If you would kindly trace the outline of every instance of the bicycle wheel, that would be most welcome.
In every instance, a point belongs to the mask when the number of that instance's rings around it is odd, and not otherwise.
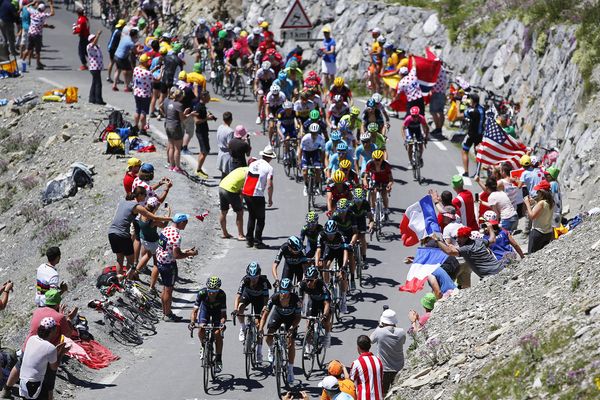
[[[281,141],[278,131],[277,133],[275,129],[275,132],[273,133],[274,149],[277,157],[276,158],[278,163],[281,162]]]
[[[380,241],[382,234],[381,236],[382,222],[382,212],[383,214],[382,205],[382,201],[379,193],[378,192],[377,197],[375,211],[375,233],[377,241]]]
[[[314,369],[315,356],[317,351],[317,348],[313,346],[312,351],[309,351],[309,346],[314,344],[313,335],[314,337],[314,330],[313,328],[314,322],[311,321],[304,336],[302,344],[302,363],[303,373],[307,380],[309,379]]]
[[[317,339],[315,342],[316,348],[318,349],[316,357],[319,368],[323,370],[326,366],[326,356],[327,348],[323,342],[326,333],[320,321],[316,326],[316,332],[318,332]]]
[[[237,75],[236,78],[235,84],[236,90],[236,98],[238,102],[243,102],[245,98],[245,83],[243,78],[241,75]]]
[[[212,360],[212,355],[208,345],[204,344],[203,359],[202,368],[203,366],[203,384],[204,392],[208,394],[209,379],[210,375],[210,371]]]
[[[214,381],[216,377],[215,364],[216,364],[214,354],[214,336],[213,338],[209,344],[210,350],[210,369],[209,367],[210,373],[211,381]]]
[[[335,303],[334,313],[335,321],[339,323],[341,323],[341,312],[340,305],[341,291],[341,287],[340,282],[336,280],[335,285],[335,289],[337,294],[336,305]]]
[[[252,335],[253,335],[252,331],[248,326],[245,331],[246,331],[244,346],[245,360],[245,366],[246,378],[250,380],[250,375],[253,365],[252,355],[253,353],[253,339]]]
[[[111,335],[118,341],[124,344],[128,344],[141,345],[143,342],[143,338],[139,333],[134,323],[127,319],[122,319],[116,316],[112,311],[109,310],[105,312],[105,316],[109,318],[110,331]],[[105,317],[105,319],[105,324],[107,321]]]
[[[313,189],[313,182],[314,176],[313,178],[312,172],[309,172],[308,178],[307,193],[307,207],[308,211],[311,211],[311,209],[313,202],[313,198],[314,194]]]
[[[356,278],[357,278],[359,282],[359,286],[363,287],[362,286],[362,277],[363,263],[362,252],[361,247],[359,242],[355,246],[354,257],[355,255],[356,274]]]
[[[282,398],[283,394],[283,390],[285,387],[285,383],[283,383],[281,378],[282,374],[281,369],[282,371],[282,358],[281,351],[278,345],[274,345],[274,359],[273,372],[275,376],[277,388],[277,393],[279,398]]]
[[[287,177],[291,178],[293,177],[292,172],[293,171],[292,164],[293,160],[292,159],[291,150],[288,149],[288,151],[286,155],[288,157],[283,160],[284,171]]]
[[[225,77],[223,83],[223,93],[224,97],[228,100],[232,100],[231,99],[234,94],[234,89],[235,91],[234,85],[234,81],[231,77],[231,72],[229,76],[225,81]]]

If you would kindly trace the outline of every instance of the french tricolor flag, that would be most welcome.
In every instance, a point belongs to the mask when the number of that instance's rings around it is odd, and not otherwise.
[[[400,232],[404,246],[412,246],[419,243],[420,240],[436,232],[441,233],[440,227],[438,223],[435,209],[431,195],[427,195],[407,208],[400,224]]]
[[[413,263],[410,268],[404,285],[399,288],[400,291],[415,293],[421,290],[424,286],[428,279],[428,276],[432,274],[436,269],[442,265],[448,256],[439,248],[419,247],[417,250]]]

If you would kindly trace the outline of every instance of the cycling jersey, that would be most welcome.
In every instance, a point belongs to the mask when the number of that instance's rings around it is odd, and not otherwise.
[[[359,178],[357,173],[352,169],[351,169],[347,171],[344,171],[346,178],[346,182],[348,182],[353,188],[357,186],[359,182]]]
[[[366,216],[370,213],[371,213],[371,209],[369,204],[366,200],[359,202],[353,201],[350,203],[349,210],[355,217],[359,217]]]
[[[291,110],[288,111],[283,109],[280,109],[277,114],[277,119],[281,126],[286,128],[288,129],[292,128],[295,129],[295,123],[296,115],[295,111]]]
[[[368,112],[366,108],[363,112],[361,118],[365,127],[370,123],[374,123],[373,122],[377,123],[380,127],[383,125],[384,121],[384,116],[382,112],[377,108],[375,108],[372,112]]]
[[[343,182],[341,185],[341,190],[336,187],[337,184],[332,182],[326,186],[326,192],[331,192],[334,204],[338,204],[336,202],[342,198],[345,198],[349,200],[352,198],[351,187],[348,182]]]
[[[283,258],[285,258],[285,262],[290,265],[299,265],[309,261],[303,249],[298,253],[293,253],[289,247],[288,243],[284,243],[280,248],[275,258],[274,263],[279,264]]]
[[[315,104],[311,101],[307,101],[297,100],[294,104],[294,111],[296,112],[297,118],[301,120],[303,124],[309,117],[309,113],[314,109],[315,109]]]
[[[281,92],[277,95],[271,92],[269,92],[266,97],[266,101],[272,112],[276,112],[283,104],[286,100],[285,93]]]
[[[288,306],[284,306],[281,301],[281,293],[276,293],[271,296],[266,306],[269,311],[273,310],[277,313],[283,316],[299,315],[301,312],[301,301],[297,294],[292,292],[290,295]]]
[[[214,301],[210,301],[208,293],[208,288],[202,288],[198,293],[194,305],[195,308],[200,308],[202,304],[207,309],[210,311],[214,311],[218,310],[222,312],[226,312],[227,307],[226,298],[226,294],[221,288],[218,292]]]
[[[329,163],[328,167],[331,171],[331,174],[339,169],[339,162],[341,161],[338,153],[335,153],[331,155],[329,159]],[[354,159],[351,154],[347,150],[346,155],[346,159],[348,159],[352,164],[354,161]]]
[[[328,115],[334,124],[337,124],[344,115],[348,114],[349,110],[349,105],[345,102],[340,102],[342,103],[333,104],[329,107],[328,111]]]
[[[261,90],[265,93],[268,93],[270,88],[272,84],[275,79],[275,75],[274,71],[270,68],[268,70],[264,70],[261,68],[257,70],[255,75],[255,79],[257,79]]]
[[[208,26],[204,25],[197,25],[195,29],[194,30],[194,35],[200,44],[206,43],[206,37],[210,35],[210,29]]]
[[[323,249],[328,250],[344,250],[348,248],[348,245],[346,240],[342,233],[338,231],[334,235],[331,239],[324,233],[326,232],[321,232],[318,237],[317,243],[317,247]]]
[[[303,128],[305,132],[309,132],[309,128],[312,123],[316,123],[320,126],[321,132],[326,132],[327,130],[327,126],[325,122],[320,120],[316,121],[316,122],[310,119],[306,119],[303,123]]]
[[[329,96],[331,100],[336,95],[340,95],[345,102],[347,102],[352,96],[351,90],[350,90],[349,86],[345,84],[340,87],[333,85],[330,87],[329,92]]]
[[[243,277],[238,288],[237,295],[246,295],[252,297],[258,297],[262,296],[267,297],[272,286],[268,279],[265,275],[260,275],[256,281],[255,285],[252,285],[253,280],[248,276]]]
[[[339,120],[342,121],[348,121],[350,131],[358,130],[360,129],[362,125],[362,121],[358,118],[352,118],[350,114],[346,114]]]
[[[303,297],[305,294],[314,302],[331,301],[331,295],[326,285],[322,279],[317,279],[313,288],[309,287],[307,282],[305,281],[300,282],[299,287],[299,297]]]
[[[369,143],[366,148],[363,144],[357,147],[355,155],[356,157],[356,162],[360,161],[360,171],[361,175],[364,173],[367,163],[371,160],[373,151],[379,148],[373,143]]]
[[[308,225],[304,225],[301,230],[300,234],[300,238],[303,243],[306,237],[307,244],[306,247],[315,250],[319,233],[323,230],[323,225],[317,224],[311,229],[309,229]]]
[[[408,130],[407,135],[407,140],[415,139],[418,140],[423,140],[422,131],[422,126],[427,125],[426,118],[419,114],[414,117],[411,115],[406,116],[403,124],[404,128]]]
[[[382,161],[380,170],[377,171],[374,160],[370,160],[367,164],[365,171],[366,174],[371,177],[372,181],[376,184],[386,184],[391,181],[392,173],[391,165],[386,161]]]
[[[319,134],[314,139],[312,134],[305,134],[302,138],[300,145],[303,152],[311,152],[319,150],[323,150],[325,146],[325,142],[323,136]]]
[[[292,99],[294,87],[292,81],[288,79],[280,79],[278,78],[273,81],[273,84],[279,85],[281,92],[287,97],[285,98],[290,100]]]
[[[352,231],[356,226],[355,218],[353,214],[348,210],[345,216],[339,211],[334,212],[330,219],[336,222],[340,231],[345,235],[348,242],[351,238]]]

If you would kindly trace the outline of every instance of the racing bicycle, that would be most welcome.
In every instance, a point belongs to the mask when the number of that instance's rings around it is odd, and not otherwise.
[[[416,182],[421,183],[422,179],[421,177],[422,159],[421,149],[420,147],[423,143],[422,141],[413,139],[407,142],[407,146],[412,146],[412,150],[410,156],[410,161],[413,172],[413,177]]]
[[[383,226],[383,223],[386,218],[384,211],[383,200],[383,196],[381,193],[383,187],[373,187],[369,190],[371,191],[371,196],[375,191],[375,196],[374,221],[374,226],[370,234],[371,240],[374,233],[378,242],[383,236],[382,230]]]
[[[216,59],[214,64],[214,68],[215,69],[211,70],[210,79],[211,86],[216,94],[224,94],[225,90],[224,85],[224,66],[222,60]]]
[[[301,318],[308,320],[308,325],[303,339],[302,348],[302,361],[303,373],[308,380],[315,369],[315,361],[320,369],[324,369],[325,365],[326,347],[323,342],[326,334],[322,321],[322,316],[307,316]]]
[[[317,192],[320,188],[318,187],[316,177],[316,173],[320,173],[320,169],[312,165],[307,165],[308,179],[307,191],[308,207],[308,211],[316,209],[316,198]]]
[[[327,272],[331,274],[328,286],[328,288],[332,298],[331,303],[331,307],[333,310],[333,315],[337,323],[341,322],[341,294],[342,290],[341,285],[341,278],[339,274],[346,271],[347,267],[340,269],[338,264],[337,259],[335,259],[332,266],[328,269],[322,269],[321,272]]]
[[[215,342],[216,340],[214,331],[223,328],[223,325],[205,324],[194,324],[190,326],[190,337],[193,337],[193,330],[197,328],[203,328],[205,331],[205,341],[201,344],[202,350],[203,385],[204,392],[208,394],[209,380],[214,382],[216,375],[215,368],[216,364],[215,357]]]
[[[134,322],[126,316],[125,312],[113,304],[112,301],[105,296],[103,298],[90,301],[87,307],[103,313],[103,317],[104,325],[108,333],[121,343],[126,344],[140,345],[143,343],[143,339],[138,330]]]
[[[287,151],[283,158],[283,163],[285,174],[289,177],[297,181],[300,175],[300,171],[297,158],[297,153],[298,139],[294,138],[291,138],[283,140],[287,143]]]
[[[355,262],[355,270],[356,278],[360,286],[362,287],[362,277],[363,277],[362,273],[365,268],[365,261],[363,257],[361,245],[361,241],[359,239],[353,246],[353,251]]]
[[[256,323],[256,319],[258,319],[262,316],[259,314],[243,314],[246,326],[244,330],[244,334],[243,351],[245,359],[245,368],[246,378],[249,380],[252,369],[256,368],[258,364],[256,354],[259,336],[258,329]],[[234,326],[236,323],[237,312],[232,313]]]
[[[227,100],[230,100],[234,95],[238,102],[242,102],[245,97],[246,85],[244,81],[243,72],[243,67],[231,67],[228,79],[228,87],[224,89],[224,94]]]
[[[272,334],[265,334],[264,336],[273,336],[273,357],[272,372],[276,379],[277,391],[278,397],[281,399],[285,395],[288,384],[288,365],[287,342],[289,334],[281,324],[278,331]]]

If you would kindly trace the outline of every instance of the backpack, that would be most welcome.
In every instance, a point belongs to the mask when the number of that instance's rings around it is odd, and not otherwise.
[[[101,275],[97,279],[96,287],[99,288],[111,286],[113,284],[118,284],[118,275],[124,275],[127,271],[125,266],[120,268],[120,270],[118,266],[108,266],[104,268],[103,267]]]
[[[109,132],[106,137],[106,147],[105,154],[125,154],[125,149],[124,144],[119,134],[115,132]]]

